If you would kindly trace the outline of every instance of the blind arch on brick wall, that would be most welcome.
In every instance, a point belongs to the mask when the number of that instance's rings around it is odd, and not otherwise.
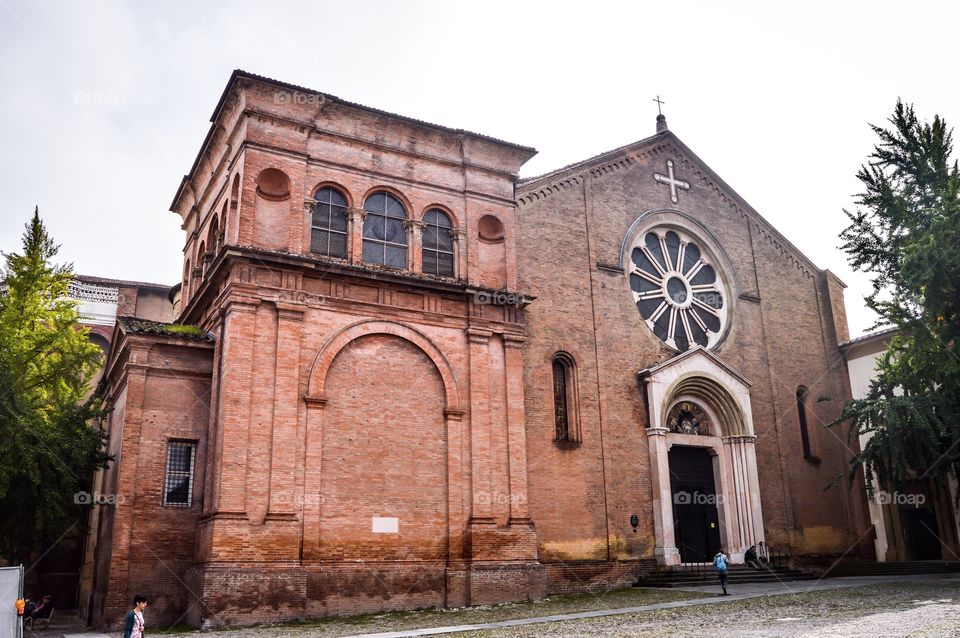
[[[331,365],[339,352],[355,339],[372,334],[384,334],[396,336],[410,342],[422,350],[433,363],[443,382],[445,397],[445,412],[461,414],[462,410],[457,380],[452,367],[446,357],[428,336],[413,328],[399,323],[379,320],[364,320],[346,326],[331,336],[321,347],[310,369],[306,399],[322,399],[326,397],[325,390],[326,378]]]

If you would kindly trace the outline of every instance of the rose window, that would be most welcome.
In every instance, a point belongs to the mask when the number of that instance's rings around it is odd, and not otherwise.
[[[630,285],[634,300],[641,315],[654,334],[668,345],[680,351],[685,351],[696,344],[709,348],[716,344],[723,332],[727,318],[726,290],[709,257],[703,253],[697,241],[675,230],[653,229],[638,238],[631,252]]]

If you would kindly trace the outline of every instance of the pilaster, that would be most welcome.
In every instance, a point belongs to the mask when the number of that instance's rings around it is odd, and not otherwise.
[[[348,255],[350,263],[359,265],[362,261],[363,223],[367,212],[361,208],[347,208],[349,235],[349,243]]]
[[[424,226],[424,222],[417,220],[407,220],[404,224],[407,232],[408,248],[408,264],[411,271],[417,273],[422,272],[422,230]]]
[[[295,517],[296,510],[294,500],[296,442],[298,438],[298,407],[301,333],[304,312],[302,308],[278,302],[277,311],[276,357],[274,383],[274,408],[273,412],[270,481],[270,491],[268,519],[287,519]]]
[[[509,519],[511,523],[530,523],[527,489],[528,482],[523,379],[523,345],[526,339],[523,335],[503,334],[507,407],[506,411],[508,438],[508,458],[510,495],[510,510]]]
[[[466,231],[461,228],[451,230],[451,238],[453,243],[455,266],[455,275],[459,280],[468,281],[467,258],[467,250]]]
[[[494,523],[491,503],[491,430],[489,400],[490,395],[489,380],[489,343],[492,332],[488,330],[469,328],[467,334],[469,343],[471,436],[471,499],[472,503],[470,521],[474,523]]]
[[[229,301],[226,309],[222,334],[223,354],[220,364],[221,381],[217,408],[217,419],[219,430],[216,449],[212,451],[215,457],[216,476],[213,495],[216,515],[225,514],[246,516],[246,464],[241,460],[246,458],[247,451],[251,397],[251,381],[253,373],[253,336],[255,332],[256,305],[245,301]]]

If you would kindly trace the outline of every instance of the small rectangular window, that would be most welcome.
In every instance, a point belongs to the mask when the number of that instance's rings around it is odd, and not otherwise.
[[[168,451],[164,491],[164,506],[190,507],[192,504],[196,443],[188,441],[173,441],[168,441]]]

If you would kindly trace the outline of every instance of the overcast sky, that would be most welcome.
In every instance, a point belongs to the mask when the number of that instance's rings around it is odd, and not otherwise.
[[[393,112],[533,146],[540,152],[521,172],[532,176],[654,134],[657,109],[652,97],[660,94],[671,130],[821,268],[829,268],[848,284],[845,301],[853,335],[863,333],[874,321],[861,300],[870,287],[865,276],[850,270],[837,240],[859,185],[854,175],[875,142],[867,123],[884,123],[899,96],[914,103],[922,119],[939,112],[952,124],[960,117],[954,34],[960,19],[960,3],[870,3],[674,2],[589,3],[477,2],[49,2],[0,0],[0,141],[0,251],[18,250],[22,227],[36,205],[61,248],[60,256],[80,273],[173,284],[180,279],[183,234],[169,206],[183,174],[188,171],[207,130],[209,118],[232,69],[240,68]]]

